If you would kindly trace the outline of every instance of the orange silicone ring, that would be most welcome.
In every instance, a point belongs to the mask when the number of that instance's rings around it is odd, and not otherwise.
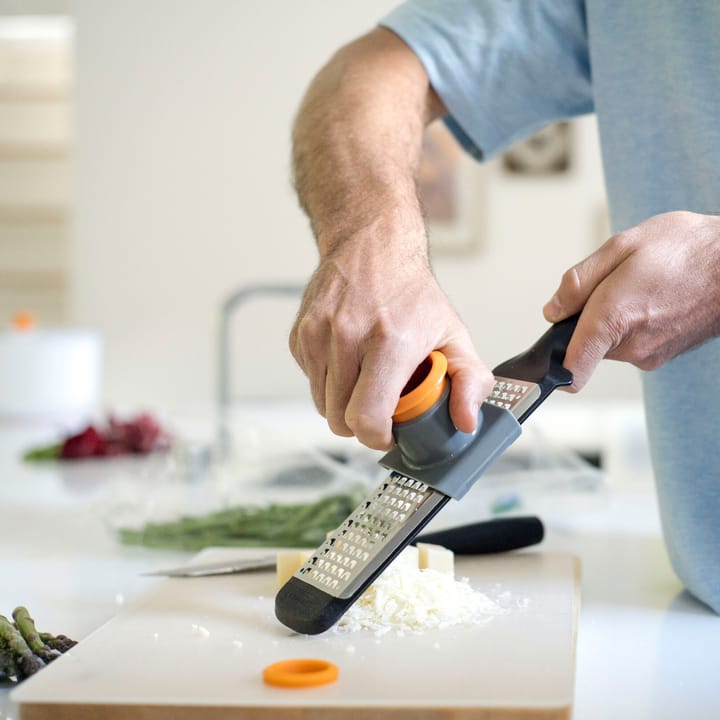
[[[398,423],[406,422],[417,417],[432,407],[442,394],[447,384],[447,360],[443,353],[438,350],[431,352],[424,364],[419,367],[417,372],[425,369],[425,365],[429,365],[424,379],[401,396],[392,418],[393,422]]]
[[[271,664],[263,669],[263,679],[265,683],[275,686],[291,688],[311,687],[336,682],[340,671],[337,666],[325,660],[300,658],[281,661]]]

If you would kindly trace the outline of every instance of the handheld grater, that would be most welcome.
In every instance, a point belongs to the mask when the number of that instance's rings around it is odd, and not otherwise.
[[[572,384],[572,374],[562,366],[567,347],[578,320],[577,315],[554,325],[527,351],[497,366],[493,371],[496,383],[493,390],[480,409],[476,432],[468,434],[457,431],[450,418],[448,404],[450,389],[446,358],[436,350],[419,366],[403,392],[393,417],[394,448],[380,459],[380,464],[391,470],[389,475],[328,538],[278,592],[275,603],[276,618],[288,627],[303,634],[319,634],[334,625],[367,588],[442,508],[452,498],[461,499],[485,470],[521,434],[521,423],[558,387]]]

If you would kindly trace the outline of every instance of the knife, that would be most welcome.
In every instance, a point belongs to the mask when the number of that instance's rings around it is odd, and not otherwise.
[[[476,431],[464,434],[455,428],[449,413],[450,379],[447,373],[447,360],[441,352],[433,351],[417,369],[403,391],[393,416],[395,447],[379,461],[390,471],[389,475],[344,521],[280,589],[275,598],[275,615],[282,624],[299,633],[318,634],[333,626],[393,560],[451,499],[460,500],[483,473],[521,433],[521,425],[557,387],[572,385],[572,373],[563,366],[565,354],[579,317],[575,315],[551,326],[529,349],[494,368],[495,384],[493,390],[480,409]]]
[[[457,555],[476,555],[500,553],[531,546],[540,543],[544,536],[544,528],[540,518],[533,516],[514,516],[506,518],[498,518],[423,534],[417,537],[412,544],[419,542],[441,545]],[[220,561],[202,564],[189,564],[184,566],[142,573],[143,576],[188,577],[200,577],[240,573],[249,571],[274,568],[276,563],[276,556],[272,554],[250,558]]]

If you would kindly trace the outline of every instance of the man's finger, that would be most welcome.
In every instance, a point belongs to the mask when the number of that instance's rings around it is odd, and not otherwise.
[[[622,263],[633,250],[623,234],[611,238],[606,242],[595,252],[566,271],[562,276],[560,285],[554,295],[543,308],[543,314],[549,322],[558,322],[580,311],[584,306],[598,285]]]
[[[451,392],[449,406],[451,418],[456,428],[463,432],[469,433],[475,430],[477,423],[479,406],[493,388],[494,380],[491,372],[476,357],[472,346],[460,348],[446,346],[441,348],[448,360],[448,373],[451,379]]]
[[[318,328],[312,333],[297,331],[293,339],[293,354],[309,381],[312,398],[319,413],[324,417],[326,416],[326,383],[327,367],[325,359],[326,355],[324,350],[329,334],[329,328],[323,330]]]
[[[565,354],[564,366],[573,373],[573,383],[570,390],[577,392],[583,388],[599,363],[614,345],[615,341],[606,324],[598,320],[593,308],[590,303],[585,309],[580,317]]]
[[[331,347],[325,385],[325,401],[326,417],[329,427],[335,434],[348,437],[354,435],[353,431],[347,424],[345,418],[347,406],[358,378],[359,368],[353,358],[344,353],[340,352],[338,348]]]
[[[386,450],[392,447],[392,417],[403,389],[414,371],[423,358],[418,359],[405,357],[401,352],[395,352],[391,357],[386,349],[369,351],[363,359],[359,375],[346,409],[345,422],[359,440],[368,447],[380,450]]]

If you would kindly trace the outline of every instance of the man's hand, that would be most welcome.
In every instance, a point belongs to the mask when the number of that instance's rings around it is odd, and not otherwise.
[[[582,310],[576,330],[566,352],[565,365],[574,375],[573,390],[583,388],[601,358],[609,358],[628,362],[644,370],[652,370],[684,351],[720,334],[720,217],[684,212],[672,212],[656,216],[611,238],[597,251],[564,273],[558,291],[543,309],[547,321],[556,322]]]
[[[452,384],[449,413],[458,428],[469,433],[476,428],[478,406],[492,388],[492,377],[478,359],[467,332],[429,270],[426,234],[415,179],[420,160],[424,126],[447,113],[419,59],[399,37],[387,29],[378,28],[339,50],[314,79],[303,100],[293,131],[293,171],[298,197],[311,222],[320,255],[320,263],[307,288],[290,339],[290,349],[309,379],[313,399],[334,433],[356,437],[371,448],[386,449],[392,445],[391,418],[403,388],[417,366],[435,348],[446,353]]]
[[[439,287],[422,253],[406,257],[396,251],[376,254],[357,251],[363,244],[347,243],[324,258],[308,286],[290,340],[290,350],[309,378],[313,400],[335,434],[356,437],[368,447],[387,450],[392,444],[392,415],[405,384],[421,361],[435,348],[446,354],[452,384],[450,411],[455,425],[464,432],[475,430],[479,405],[492,388],[493,378],[477,357],[468,333]]]

